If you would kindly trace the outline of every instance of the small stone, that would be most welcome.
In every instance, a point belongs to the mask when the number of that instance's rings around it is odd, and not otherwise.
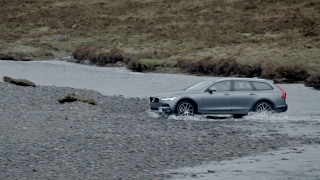
[[[92,64],[91,63],[91,61],[90,60],[86,60],[82,63],[86,65]]]
[[[56,35],[53,37],[53,41],[66,41],[67,40],[67,36],[63,35]]]
[[[198,178],[197,174],[191,174],[191,177],[196,178]]]

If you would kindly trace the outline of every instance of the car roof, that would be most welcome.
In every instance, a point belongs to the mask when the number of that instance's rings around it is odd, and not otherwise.
[[[217,77],[213,77],[211,78],[207,78],[206,80],[215,82],[229,80],[238,80],[242,81],[240,80],[245,81],[255,81],[266,82],[273,83],[273,81],[272,80],[262,79],[256,77],[252,78],[247,78],[231,77],[225,77],[221,78]]]

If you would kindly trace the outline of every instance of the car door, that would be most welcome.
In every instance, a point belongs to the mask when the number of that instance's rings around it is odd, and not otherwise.
[[[231,111],[231,99],[232,95],[231,88],[231,81],[220,81],[222,82],[218,82],[211,86],[208,90],[204,92],[203,102],[202,111],[204,113],[227,113]],[[209,92],[209,89],[215,89],[215,91]]]
[[[256,92],[249,81],[240,80],[236,80],[235,82],[234,80],[233,90],[232,103],[231,108],[232,106],[232,111],[235,115],[237,113],[240,114],[246,114],[251,108],[258,96],[257,91]]]

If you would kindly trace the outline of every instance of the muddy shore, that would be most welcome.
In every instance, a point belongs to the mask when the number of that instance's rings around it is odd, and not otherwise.
[[[200,165],[204,162],[229,160],[275,150],[285,147],[295,147],[303,145],[320,144],[320,138],[301,135],[293,135],[275,130],[275,125],[251,123],[238,126],[232,123],[215,121],[191,121],[180,119],[161,119],[151,116],[148,112],[148,98],[125,98],[121,96],[105,96],[95,91],[62,87],[48,86],[22,87],[0,81],[0,179],[151,179],[164,179],[171,178],[171,173],[161,173],[166,170],[183,167]],[[98,102],[97,106],[79,102],[60,104],[58,98],[68,93],[74,93],[93,98]]]

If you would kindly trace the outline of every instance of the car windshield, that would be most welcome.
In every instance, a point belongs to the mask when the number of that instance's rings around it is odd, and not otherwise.
[[[195,84],[185,89],[185,90],[190,91],[199,91],[204,89],[208,87],[215,82],[211,81],[209,81],[205,80],[207,81],[202,81]]]

